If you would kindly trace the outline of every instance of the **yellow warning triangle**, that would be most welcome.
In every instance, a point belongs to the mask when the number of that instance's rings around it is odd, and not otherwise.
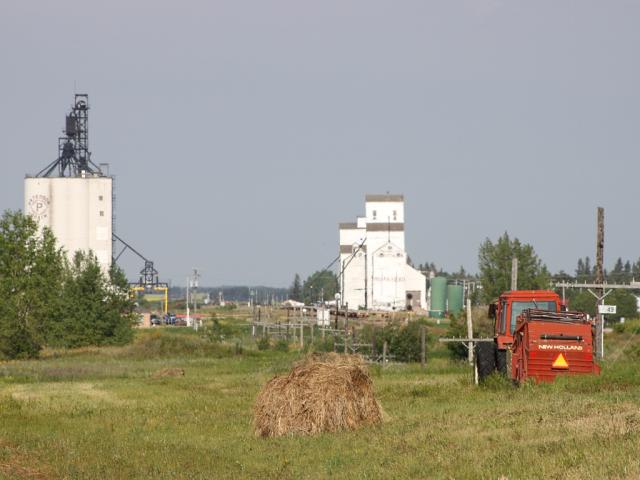
[[[564,369],[568,369],[570,367],[569,366],[563,354],[561,353],[560,353],[553,363],[552,368]]]

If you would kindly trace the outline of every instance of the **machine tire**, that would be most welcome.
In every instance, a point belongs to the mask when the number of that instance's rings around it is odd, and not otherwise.
[[[495,355],[496,368],[499,373],[504,376],[507,376],[508,372],[507,367],[507,350],[501,350],[496,348]]]
[[[475,356],[477,364],[478,376],[479,381],[482,381],[496,370],[496,352],[495,354],[496,347],[494,342],[478,342],[476,345],[476,354]]]

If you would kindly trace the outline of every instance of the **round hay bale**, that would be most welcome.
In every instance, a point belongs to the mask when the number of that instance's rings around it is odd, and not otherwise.
[[[265,385],[257,397],[254,409],[254,425],[256,436],[273,437],[288,435],[311,435],[323,432],[332,432],[355,429],[361,426],[381,423],[383,416],[383,412],[373,393],[372,382],[364,362],[360,357],[332,353],[310,356],[295,365],[287,375],[274,377]]]

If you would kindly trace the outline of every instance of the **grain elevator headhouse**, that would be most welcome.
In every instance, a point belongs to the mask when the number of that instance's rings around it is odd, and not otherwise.
[[[24,211],[36,220],[40,228],[49,227],[70,258],[78,251],[93,251],[105,272],[110,266],[112,261],[113,205],[113,181],[106,171],[92,162],[88,141],[88,117],[89,103],[87,94],[76,94],[70,113],[66,116],[63,134],[58,140],[58,157],[35,176],[26,176],[25,183]]]
[[[405,237],[404,196],[384,194],[382,195],[366,195],[365,204],[365,216],[357,218],[356,222],[339,224],[340,250],[340,277],[341,301],[343,305],[348,303],[350,309],[363,308],[375,310],[400,310],[426,307],[426,277],[407,263],[408,257],[405,248]]]

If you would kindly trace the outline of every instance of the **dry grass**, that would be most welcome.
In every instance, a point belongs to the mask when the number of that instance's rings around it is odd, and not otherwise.
[[[152,376],[152,378],[156,378],[175,377],[185,376],[185,371],[181,368],[175,367],[173,368],[166,368],[156,371]]]
[[[49,468],[16,447],[1,439],[0,440],[0,477],[4,477],[17,480],[42,480],[54,478]]]
[[[345,430],[353,430],[361,426],[374,424],[382,422],[383,412],[373,393],[372,382],[365,364],[359,357],[331,354],[313,355],[296,364],[289,374],[272,378],[258,395],[254,409],[254,424],[256,436],[273,437],[289,435],[311,435],[323,432],[333,432]]]

